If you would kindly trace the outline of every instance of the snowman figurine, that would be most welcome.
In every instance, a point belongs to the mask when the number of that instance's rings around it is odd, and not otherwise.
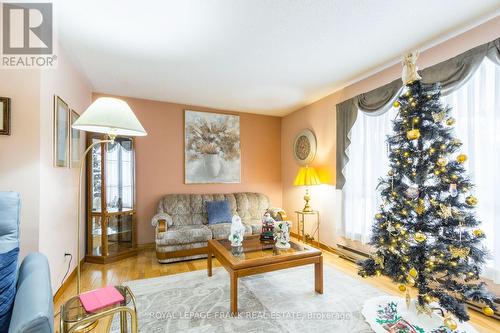
[[[229,237],[228,238],[230,242],[231,240],[231,246],[236,247],[242,246],[243,237],[245,232],[245,228],[241,221],[241,218],[237,215],[232,216],[232,220]]]
[[[290,223],[287,221],[278,221],[275,225],[274,231],[275,247],[281,249],[289,249],[290,247]]]

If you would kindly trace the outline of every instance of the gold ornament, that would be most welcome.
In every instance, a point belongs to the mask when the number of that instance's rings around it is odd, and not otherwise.
[[[425,206],[421,203],[420,203],[416,206],[415,211],[418,215],[422,215],[425,211]]]
[[[452,331],[456,330],[458,326],[457,327],[457,323],[451,318],[452,317],[446,316],[444,320],[444,325],[450,329]]]
[[[418,275],[418,273],[416,269],[415,268],[411,268],[409,271],[409,275],[414,278]]]
[[[403,154],[404,157],[409,157],[410,155],[411,154],[407,151],[406,150]]]
[[[403,258],[402,256],[402,261],[406,263],[409,262],[410,258],[409,260],[409,257],[405,256]]]
[[[464,163],[467,159],[468,158],[466,154],[459,154],[457,157],[457,161],[460,163]]]
[[[448,118],[446,121],[446,125],[450,126],[454,125],[456,121],[455,120],[454,118]]]
[[[417,104],[414,100],[412,103],[411,101],[411,106],[414,107],[416,107]]]
[[[431,155],[435,153],[435,148],[432,148],[432,146],[429,150],[429,154],[431,154]]]
[[[426,240],[426,235],[422,233],[418,232],[414,234],[414,238],[416,241],[420,243]]]
[[[420,120],[419,117],[415,117],[414,119],[413,117],[413,123],[415,124],[419,123]]]
[[[413,129],[407,132],[407,139],[410,140],[414,140],[419,139],[421,134],[420,133],[419,129]]]
[[[440,111],[442,112],[432,113],[432,116],[435,123],[440,122],[444,120],[446,114],[445,111]]]
[[[439,170],[435,170],[434,173],[437,177],[438,176],[440,175],[440,171]]]
[[[440,147],[441,150],[445,150],[446,149],[446,145],[445,144],[441,144]]]
[[[405,292],[407,289],[406,285],[403,284],[399,284],[398,288],[401,292]]]
[[[459,177],[455,174],[453,174],[449,177],[453,180],[457,180],[458,178]]]
[[[437,163],[438,166],[443,167],[447,165],[448,164],[448,160],[444,157],[439,157],[441,158],[438,158],[436,163]]]
[[[475,198],[475,197],[471,195],[466,198],[466,203],[471,206],[475,206],[478,202],[477,198]]]
[[[488,306],[485,307],[484,306],[482,310],[483,312],[486,316],[493,316],[494,314],[494,312],[492,308]]]
[[[381,271],[380,270],[376,270],[375,274],[376,272],[376,276],[379,276],[377,277],[381,276]]]
[[[382,214],[378,213],[375,215],[375,217],[378,221],[379,220],[383,218]]]
[[[479,237],[483,235],[484,234],[482,230],[480,229],[475,229],[473,232],[474,236]]]
[[[439,208],[440,210],[439,215],[444,218],[451,218],[452,216],[452,210],[451,206],[448,206],[443,204],[439,204]]]
[[[449,250],[453,258],[465,258],[469,255],[470,249],[471,248],[463,247],[457,247],[451,246],[450,245]],[[453,266],[456,266],[456,262],[451,262],[452,267]]]
[[[424,299],[426,303],[430,303],[432,301],[432,297],[430,295],[426,294],[424,297]]]
[[[396,108],[400,107],[400,102],[398,101],[394,101],[393,106]]]

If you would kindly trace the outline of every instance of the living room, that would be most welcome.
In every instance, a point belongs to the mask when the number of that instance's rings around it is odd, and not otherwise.
[[[0,271],[0,332],[235,332],[292,332],[307,331],[364,332],[500,332],[500,238],[497,191],[500,178],[495,167],[500,155],[500,130],[500,4],[498,0],[420,1],[261,0],[159,1],[60,1],[34,2],[14,1],[1,3],[3,40],[0,70]]]

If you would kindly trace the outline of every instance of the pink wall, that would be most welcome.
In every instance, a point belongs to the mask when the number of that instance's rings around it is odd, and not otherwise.
[[[154,242],[154,231],[150,224],[150,219],[155,213],[159,198],[165,194],[172,193],[206,193],[252,191],[265,193],[269,196],[273,205],[282,206],[281,159],[281,118],[277,117],[259,115],[216,110],[200,107],[189,106],[171,103],[124,97],[118,97],[127,101],[148,133],[147,137],[140,137],[136,139],[136,171],[137,230],[138,244]],[[241,184],[218,184],[184,185],[184,109],[240,114],[241,156]],[[95,92],[94,99],[103,95]]]
[[[76,266],[77,232],[76,227],[77,213],[78,167],[62,168],[53,166],[53,101],[54,95],[60,96],[70,107],[81,115],[91,102],[92,88],[87,80],[70,62],[63,49],[59,47],[57,52],[58,58],[57,68],[50,70],[41,70],[40,97],[40,138],[39,142],[40,152],[40,190],[39,227],[39,251],[47,256],[50,263],[53,292],[57,291],[61,284],[69,263],[69,258],[63,256],[65,252],[73,254],[70,271]],[[85,215],[84,196],[82,196],[82,210],[80,222],[80,258],[84,258],[85,250]],[[85,134],[81,131],[80,150],[83,154],[85,143]]]
[[[29,69],[1,69],[0,74],[0,96],[11,98],[11,136],[0,135],[0,191],[15,191],[20,193],[21,198],[20,251],[23,258],[27,253],[38,250],[38,240],[39,218],[38,213],[40,188],[39,179],[39,141],[40,137],[39,120],[40,71]]]
[[[313,200],[312,205],[320,211],[322,217],[321,232],[321,238],[322,242],[332,245],[336,244],[337,240],[335,236],[335,222],[340,216],[339,192],[334,189],[336,169],[336,129],[335,108],[336,104],[361,93],[369,91],[400,77],[401,73],[401,67],[399,63],[385,69],[378,73],[363,79],[282,118],[282,171],[283,193],[283,207],[290,212],[303,206],[303,189],[297,188],[292,185],[298,166],[292,155],[292,146],[295,135],[303,128],[310,128],[315,132],[318,142],[318,152],[313,164],[325,173],[325,181],[330,185],[323,185],[311,188]],[[418,66],[422,69],[453,57],[474,47],[490,41],[500,36],[500,17],[496,17],[488,22],[422,52],[418,60]]]

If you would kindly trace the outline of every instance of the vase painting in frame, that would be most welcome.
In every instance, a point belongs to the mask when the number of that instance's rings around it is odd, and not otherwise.
[[[54,98],[54,166],[58,167],[68,167],[70,158],[69,153],[69,121],[70,113],[68,104],[62,100],[59,96],[55,95]]]
[[[185,110],[185,184],[192,184],[223,183],[240,183],[241,174],[240,127],[240,117],[236,115]]]

